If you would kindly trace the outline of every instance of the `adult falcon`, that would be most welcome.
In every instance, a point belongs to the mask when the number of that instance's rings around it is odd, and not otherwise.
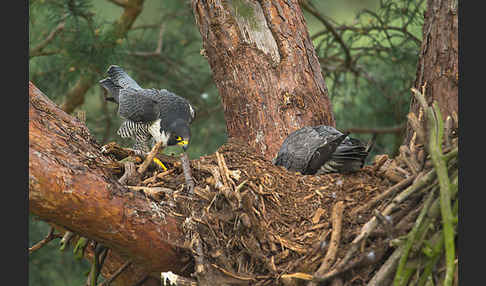
[[[276,157],[272,162],[276,165],[282,166],[291,171],[298,172],[302,174],[322,174],[335,172],[344,173],[355,172],[362,168],[371,148],[372,140],[366,147],[360,140],[349,137],[347,133],[343,133],[330,126],[322,125],[312,127],[307,126],[293,132],[285,139]]]
[[[195,117],[195,112],[193,106],[185,99],[175,94],[164,89],[159,90],[155,89],[145,89],[141,87],[120,67],[112,64],[107,71],[108,77],[98,83],[112,95],[108,100],[115,101],[118,105],[118,114],[125,120],[117,132],[122,138],[126,138],[131,137],[135,138],[134,149],[144,152],[150,151],[150,141],[163,142],[163,147],[174,145],[181,145],[185,152],[189,145],[191,134],[190,125]]]

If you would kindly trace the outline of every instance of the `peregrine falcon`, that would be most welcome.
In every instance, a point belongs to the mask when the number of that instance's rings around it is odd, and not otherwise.
[[[190,141],[191,134],[190,125],[195,117],[195,112],[193,106],[185,99],[175,94],[164,89],[159,90],[155,89],[145,89],[141,87],[120,67],[112,64],[107,71],[108,77],[98,83],[113,96],[106,99],[112,101],[118,104],[118,113],[125,121],[121,125],[117,132],[122,138],[126,138],[131,137],[135,138],[134,149],[147,153],[150,149],[149,141],[163,142],[163,147],[174,145],[180,145],[186,151]]]
[[[302,174],[322,174],[335,172],[344,173],[354,172],[359,170],[363,166],[372,144],[364,145],[360,140],[348,137],[348,133],[343,133],[330,126],[321,125],[312,127],[304,127],[291,133],[284,141],[276,157],[273,161],[273,164],[282,166],[291,171],[299,172]]]

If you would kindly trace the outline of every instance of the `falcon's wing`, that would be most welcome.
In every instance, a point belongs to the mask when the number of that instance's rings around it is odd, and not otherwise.
[[[123,89],[126,88],[138,89],[142,89],[136,82],[136,81],[131,78],[122,68],[116,65],[110,65],[110,66],[107,71],[107,73],[113,84]]]
[[[332,157],[335,159],[351,160],[364,161],[368,155],[368,150],[367,152],[366,147],[360,140],[348,137],[338,147]]]
[[[159,91],[159,94],[156,99],[159,104],[159,111],[161,122],[161,126],[168,126],[172,122],[177,119],[181,119],[185,121],[189,124],[192,122],[195,116],[194,108],[192,106],[186,99],[164,89]]]
[[[160,116],[159,109],[159,102],[154,99],[154,93],[158,93],[156,90],[144,89],[138,90],[130,88],[120,89],[119,104],[119,115],[128,120],[135,122],[150,122],[155,120]]]
[[[342,135],[330,136],[326,137],[324,141],[320,147],[316,149],[309,161],[305,174],[315,174],[321,167],[323,165],[332,158],[334,153],[340,144],[347,138],[347,134],[340,134]]]
[[[316,131],[311,127],[304,127],[292,133],[285,139],[277,156],[273,163],[276,165],[281,165],[290,170],[304,173],[311,158],[315,151],[322,143],[322,139]]]

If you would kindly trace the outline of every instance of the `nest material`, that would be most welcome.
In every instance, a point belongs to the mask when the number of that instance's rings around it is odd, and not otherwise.
[[[192,250],[195,256],[200,255],[206,268],[210,268],[219,278],[221,283],[261,285],[273,285],[286,282],[288,273],[314,273],[320,265],[330,246],[329,242],[333,226],[331,218],[333,208],[339,201],[343,204],[340,246],[331,262],[342,260],[349,248],[351,242],[368,220],[374,216],[373,209],[383,210],[382,204],[388,200],[377,202],[369,208],[363,208],[365,204],[391,187],[394,178],[382,168],[389,159],[381,157],[372,165],[352,174],[301,175],[273,165],[245,144],[230,140],[215,153],[190,162],[192,173],[195,183],[194,196],[186,192],[183,170],[179,160],[168,157],[160,158],[170,170],[163,172],[151,167],[146,171],[137,186],[130,186],[132,190],[144,192],[158,203],[158,211],[184,219],[182,224],[185,240],[176,244]],[[362,253],[375,252],[386,244],[388,234],[382,228],[372,233],[367,244],[362,246]],[[349,272],[350,277],[355,280],[368,281],[373,268],[365,266]],[[398,220],[406,214],[398,210],[392,214],[393,220]],[[405,209],[412,208],[413,201]],[[200,254],[196,248],[199,242],[200,248]]]
[[[240,142],[230,140],[211,155],[202,157],[189,163],[194,181],[190,191],[185,190],[187,174],[179,160],[169,157],[160,158],[170,170],[162,172],[150,168],[136,180],[138,186],[129,186],[133,190],[140,190],[157,202],[153,208],[162,214],[181,218],[181,227],[185,236],[173,244],[190,251],[194,258],[187,268],[197,279],[182,277],[171,282],[180,285],[313,285],[325,281],[342,282],[346,285],[389,285],[396,269],[395,280],[406,279],[403,269],[408,258],[415,259],[416,271],[415,280],[430,279],[431,271],[443,249],[438,248],[425,258],[421,250],[426,240],[432,243],[441,235],[441,229],[428,227],[440,223],[439,204],[442,211],[444,202],[436,195],[450,190],[441,186],[451,176],[450,200],[456,203],[457,185],[457,121],[446,120],[444,143],[434,141],[433,130],[430,142],[426,142],[426,128],[409,116],[415,131],[414,136],[409,146],[401,146],[399,156],[392,159],[385,155],[376,156],[373,164],[351,174],[300,175],[271,164],[251,148]],[[443,144],[443,155],[432,157],[426,153],[425,144],[432,150]],[[448,259],[445,279],[451,279],[454,261]],[[440,173],[434,167],[439,160],[444,160],[444,167]],[[162,273],[163,281],[174,274]],[[133,160],[125,164],[125,171],[130,164],[135,164]],[[435,280],[439,276],[437,271],[433,275]]]

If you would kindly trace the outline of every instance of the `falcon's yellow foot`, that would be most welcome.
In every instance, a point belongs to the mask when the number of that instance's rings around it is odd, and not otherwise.
[[[167,168],[158,158],[154,157],[153,159],[154,163],[163,169],[163,171],[167,171]]]

